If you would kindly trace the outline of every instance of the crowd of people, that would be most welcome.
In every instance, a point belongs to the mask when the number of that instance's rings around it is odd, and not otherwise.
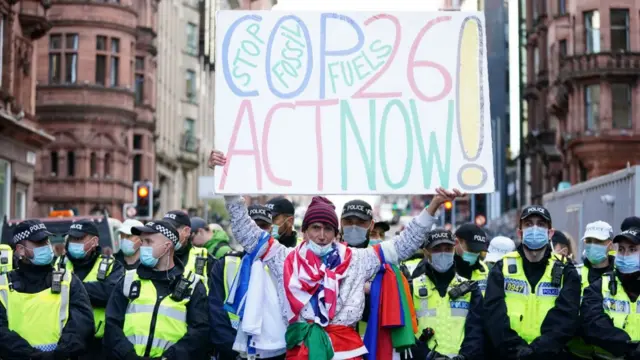
[[[224,229],[181,211],[172,211],[146,224],[127,219],[119,230],[120,251],[113,256],[100,250],[97,225],[84,219],[73,224],[67,234],[63,254],[55,254],[49,240],[51,234],[39,220],[26,220],[15,227],[12,245],[0,248],[0,359],[202,359],[235,360],[239,358],[335,360],[367,358],[372,360],[413,359],[640,359],[640,251],[640,218],[628,217],[615,237],[612,226],[600,220],[587,225],[582,240],[584,252],[578,255],[566,235],[555,229],[550,212],[540,205],[522,209],[516,239],[499,236],[489,240],[483,229],[472,223],[460,225],[454,232],[436,227],[439,206],[465,194],[439,188],[430,204],[398,234],[390,237],[388,224],[375,221],[371,205],[361,200],[352,200],[338,210],[328,199],[316,195],[307,209],[299,232],[293,228],[295,207],[284,197],[276,197],[264,205],[246,206],[242,196],[225,196],[232,234],[243,248],[235,252]],[[208,164],[213,168],[226,165],[226,157],[213,150]]]

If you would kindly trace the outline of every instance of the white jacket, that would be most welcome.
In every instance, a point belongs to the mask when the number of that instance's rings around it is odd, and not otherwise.
[[[251,273],[246,298],[243,317],[238,328],[237,335],[232,349],[239,352],[242,357],[253,357],[248,353],[248,344],[255,349],[255,353],[260,358],[270,358],[286,353],[286,343],[285,339],[286,325],[282,318],[275,282],[267,271],[262,261],[256,258],[251,267]]]

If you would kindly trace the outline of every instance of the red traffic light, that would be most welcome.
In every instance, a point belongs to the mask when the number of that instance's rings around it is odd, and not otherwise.
[[[148,187],[144,186],[139,186],[137,192],[138,196],[144,198],[148,197],[149,193],[149,191]]]

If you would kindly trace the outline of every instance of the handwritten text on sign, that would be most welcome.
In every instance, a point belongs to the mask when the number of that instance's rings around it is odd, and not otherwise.
[[[296,13],[219,11],[217,20],[216,133],[216,147],[227,152],[228,162],[223,171],[216,176],[216,192],[221,193],[304,194],[429,193],[439,186],[450,188],[457,187],[469,192],[492,192],[494,188],[488,87],[483,14],[479,13],[383,13],[353,12],[344,14],[311,12]]]

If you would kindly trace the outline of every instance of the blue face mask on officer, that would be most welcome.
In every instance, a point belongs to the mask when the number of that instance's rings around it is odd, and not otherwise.
[[[522,240],[524,245],[528,248],[532,250],[537,250],[541,249],[546,246],[549,242],[549,230],[546,228],[538,226],[531,226],[523,230]]]
[[[33,257],[29,257],[27,251],[27,257],[33,265],[42,266],[50,265],[52,262],[54,257],[53,250],[50,244],[46,244],[48,245],[37,247],[30,247],[23,244],[24,248],[29,250],[33,253]]]
[[[89,250],[84,250],[88,242],[86,241],[74,242],[69,242],[67,248],[69,256],[74,259],[82,259],[86,257],[88,253],[94,249],[97,245],[97,241],[94,243],[89,245]],[[95,238],[91,238],[90,241],[94,241]]]

